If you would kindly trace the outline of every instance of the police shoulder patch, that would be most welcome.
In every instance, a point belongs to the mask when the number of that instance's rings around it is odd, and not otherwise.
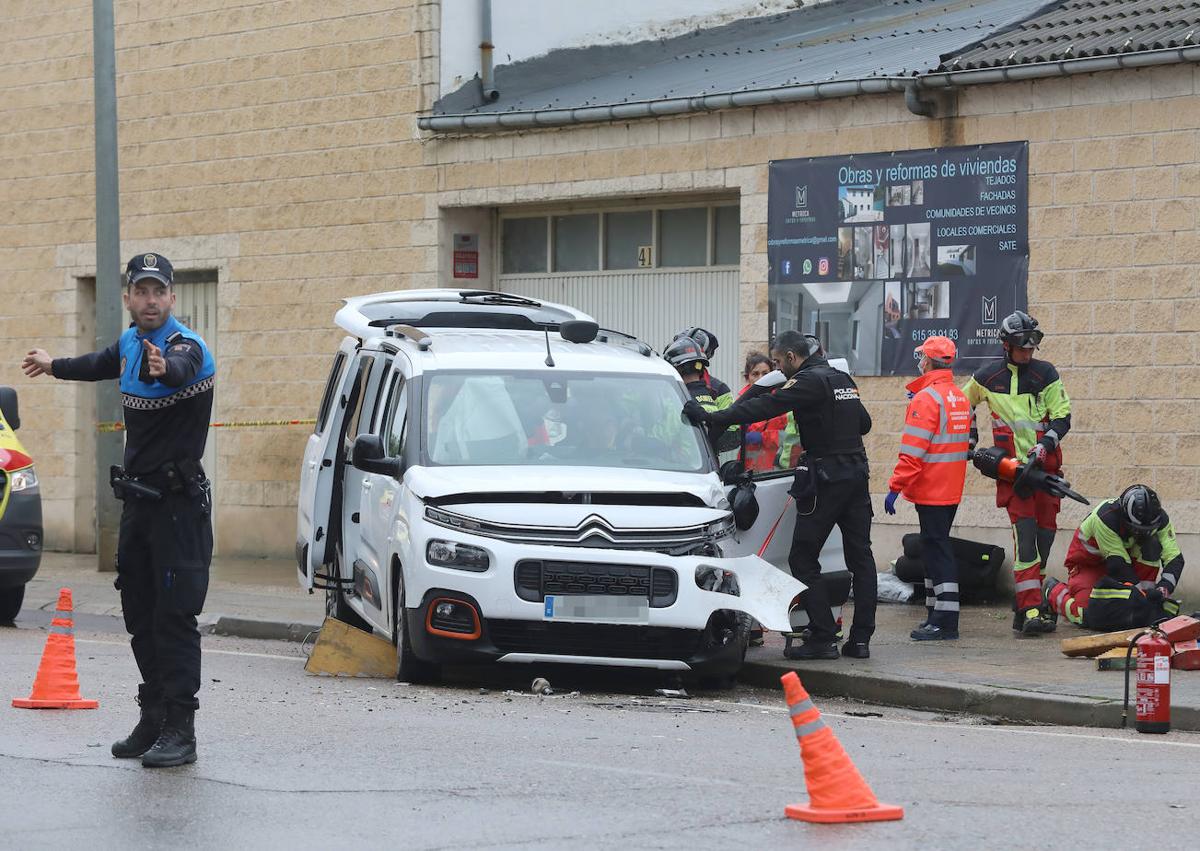
[[[779,389],[787,389],[795,385],[796,381],[796,378],[791,378],[781,385]]]

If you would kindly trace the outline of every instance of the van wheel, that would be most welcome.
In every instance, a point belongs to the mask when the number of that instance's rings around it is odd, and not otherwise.
[[[21,608],[25,591],[25,584],[13,587],[0,589],[0,624],[11,624],[18,614]]]
[[[326,615],[363,631],[371,633],[372,629],[361,616],[350,607],[340,589],[336,587],[328,587],[326,591]],[[331,574],[338,577],[342,576],[343,557],[340,545],[334,550],[334,561],[331,567]]]
[[[405,607],[405,592],[402,568],[398,564],[393,567],[396,574],[396,585],[393,633],[395,640],[397,655],[397,681],[421,684],[439,682],[441,675],[441,669],[439,665],[418,658],[412,648],[406,618],[403,614]]]

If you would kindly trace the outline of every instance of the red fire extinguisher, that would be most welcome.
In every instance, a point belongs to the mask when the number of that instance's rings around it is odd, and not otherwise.
[[[1143,733],[1167,733],[1170,729],[1170,666],[1172,647],[1164,632],[1153,626],[1131,638],[1129,645],[1125,678],[1125,692],[1121,726],[1126,727],[1129,698],[1129,670],[1128,663],[1135,645],[1138,653],[1136,668],[1136,730]]]

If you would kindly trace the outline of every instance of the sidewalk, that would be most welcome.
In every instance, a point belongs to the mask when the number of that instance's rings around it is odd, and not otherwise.
[[[842,696],[876,703],[936,711],[968,712],[1011,721],[1102,727],[1119,727],[1124,676],[1120,671],[1096,671],[1094,660],[1063,657],[1059,639],[1086,633],[1063,622],[1055,635],[1020,640],[1011,634],[1011,611],[1006,607],[968,607],[962,612],[960,641],[915,643],[907,635],[923,617],[923,607],[903,604],[879,604],[877,632],[871,643],[872,659],[797,663],[782,658],[782,636],[769,632],[766,647],[750,649],[740,680],[746,684],[778,689],[780,675],[790,670],[798,671],[809,691],[818,696]],[[324,617],[324,592],[309,595],[297,586],[294,562],[286,560],[219,559],[215,560],[202,622],[208,632],[246,637],[299,641],[319,627]],[[24,611],[54,612],[59,587],[71,587],[77,613],[120,617],[119,595],[112,585],[115,574],[95,571],[95,556],[46,553],[37,577],[27,587]],[[1200,731],[1200,671],[1172,671],[1172,729]]]
[[[208,593],[200,621],[202,632],[233,635],[244,637],[300,641],[310,632],[319,628],[324,618],[324,591],[310,595],[297,585],[295,561],[279,559],[244,559],[218,558],[213,560]],[[53,613],[60,587],[69,587],[72,591],[75,612],[87,615],[121,616],[119,593],[112,584],[117,574],[97,572],[95,555],[44,553],[39,571],[27,587],[23,611],[40,610]]]
[[[967,712],[1012,721],[1118,728],[1120,724],[1124,671],[1098,671],[1093,659],[1064,657],[1059,640],[1089,633],[1060,619],[1058,632],[1038,638],[1016,638],[1011,630],[1012,612],[1006,607],[963,607],[959,640],[950,642],[913,642],[907,635],[925,615],[923,606],[880,603],[870,660],[795,662],[782,658],[783,638],[768,632],[765,647],[750,649],[740,681],[765,687],[778,687],[780,675],[795,669],[810,692],[925,710]],[[1200,671],[1171,671],[1172,729],[1200,731]],[[848,626],[851,614],[848,606],[844,621]],[[1134,723],[1131,699],[1130,726]],[[1129,688],[1135,688],[1132,671]]]

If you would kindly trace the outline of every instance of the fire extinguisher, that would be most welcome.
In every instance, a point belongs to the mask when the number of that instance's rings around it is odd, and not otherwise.
[[[1135,702],[1137,731],[1143,733],[1167,733],[1170,729],[1170,666],[1172,646],[1165,634],[1155,625],[1133,636],[1129,643],[1126,660],[1124,703],[1122,715],[1122,728],[1126,727],[1129,701],[1129,662],[1135,645],[1138,653],[1136,665],[1136,693]]]

